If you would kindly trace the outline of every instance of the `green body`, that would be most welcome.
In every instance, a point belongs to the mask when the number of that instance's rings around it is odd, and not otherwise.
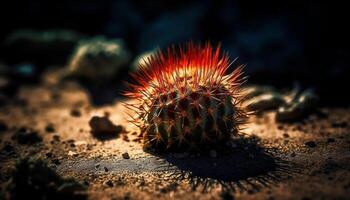
[[[238,132],[236,123],[234,119],[236,114],[236,110],[232,98],[224,87],[212,87],[208,88],[204,87],[200,87],[195,91],[189,91],[183,92],[175,89],[172,91],[165,92],[153,98],[153,101],[148,114],[144,120],[147,127],[144,136],[145,146],[148,147],[164,148],[169,150],[173,149],[194,148],[199,148],[208,147],[228,140],[232,135]]]

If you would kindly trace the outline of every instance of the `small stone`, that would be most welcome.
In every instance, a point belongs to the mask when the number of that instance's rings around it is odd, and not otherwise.
[[[106,116],[102,117],[97,116],[93,116],[90,120],[89,123],[91,130],[92,134],[96,137],[101,136],[116,136],[123,131],[123,127],[119,125],[114,125]]]
[[[107,172],[110,170],[106,167],[104,167],[104,171]]]
[[[53,135],[53,138],[52,136],[53,141],[58,142],[60,141],[60,136],[58,135]]]
[[[45,131],[49,133],[51,133],[55,132],[55,129],[53,124],[51,123],[50,123],[45,127]]]
[[[307,141],[309,142],[305,142],[305,145],[312,148],[316,147],[316,143],[313,141]]]
[[[217,152],[214,150],[212,150],[210,152],[209,151],[210,157],[215,158],[217,157]]]
[[[97,170],[100,166],[100,164],[96,164],[95,167]]]
[[[113,182],[110,180],[108,180],[104,182],[104,185],[111,187],[113,187]]]
[[[123,134],[122,137],[123,140],[127,142],[129,142],[130,141],[127,135],[128,134]]]
[[[15,134],[12,138],[13,139],[14,139],[20,144],[25,144],[29,145],[30,144],[34,144],[42,141],[42,139],[38,134],[36,131],[30,129],[24,128],[20,128]]]
[[[76,117],[80,117],[81,115],[81,111],[77,109],[72,109],[70,112],[71,116]]]
[[[285,133],[283,135],[284,138],[289,138],[289,134]]]
[[[125,159],[130,159],[130,157],[128,153],[126,152],[122,154],[122,157]]]
[[[277,129],[282,130],[284,127],[282,124],[278,124]]]

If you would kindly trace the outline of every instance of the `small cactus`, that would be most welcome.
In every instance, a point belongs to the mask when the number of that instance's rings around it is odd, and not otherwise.
[[[233,135],[237,135],[239,131],[239,126],[246,121],[246,113],[243,105],[244,99],[242,95],[240,86],[243,81],[242,74],[242,66],[237,67],[233,72],[226,75],[225,74],[230,66],[228,56],[221,54],[220,47],[213,49],[209,43],[203,46],[194,44],[191,42],[184,47],[177,47],[168,48],[166,52],[159,51],[147,59],[144,65],[139,66],[140,70],[132,75],[135,80],[134,83],[129,83],[129,91],[124,94],[134,99],[133,103],[125,103],[126,107],[133,112],[128,115],[133,119],[130,121],[141,128],[144,147],[158,150],[179,151],[191,149],[201,149],[216,145],[229,140]]]

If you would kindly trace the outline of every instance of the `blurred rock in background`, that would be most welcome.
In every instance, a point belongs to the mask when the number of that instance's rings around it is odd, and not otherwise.
[[[67,76],[71,76],[85,79],[88,81],[96,82],[107,81],[112,79],[117,76],[119,72],[123,70],[127,65],[130,59],[130,55],[124,44],[123,40],[108,40],[103,37],[97,37],[79,42],[72,55],[68,65],[67,72]]]

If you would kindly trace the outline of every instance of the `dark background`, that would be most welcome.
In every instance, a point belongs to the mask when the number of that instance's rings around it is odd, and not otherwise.
[[[310,0],[298,1],[243,1],[215,0],[188,1],[184,0],[158,0],[154,1],[134,0],[121,0],[117,1],[107,0],[64,0],[58,1],[37,0],[13,1],[2,3],[0,10],[2,23],[1,41],[11,33],[19,29],[32,29],[36,30],[63,29],[74,30],[88,36],[104,35],[110,38],[121,38],[125,40],[127,46],[134,56],[157,47],[164,47],[170,44],[185,42],[189,40],[200,42],[210,41],[215,44],[221,42],[224,50],[228,51],[232,59],[239,56],[238,63],[247,65],[246,69],[250,83],[270,84],[280,88],[286,87],[292,88],[294,83],[299,83],[304,88],[314,88],[321,98],[321,103],[325,105],[341,106],[348,105],[350,98],[348,86],[349,72],[349,49],[346,41],[349,36],[347,15],[348,7],[344,4],[334,2],[322,3]],[[6,63],[9,56],[5,47],[1,47],[1,60]],[[9,55],[13,58],[17,55]]]

